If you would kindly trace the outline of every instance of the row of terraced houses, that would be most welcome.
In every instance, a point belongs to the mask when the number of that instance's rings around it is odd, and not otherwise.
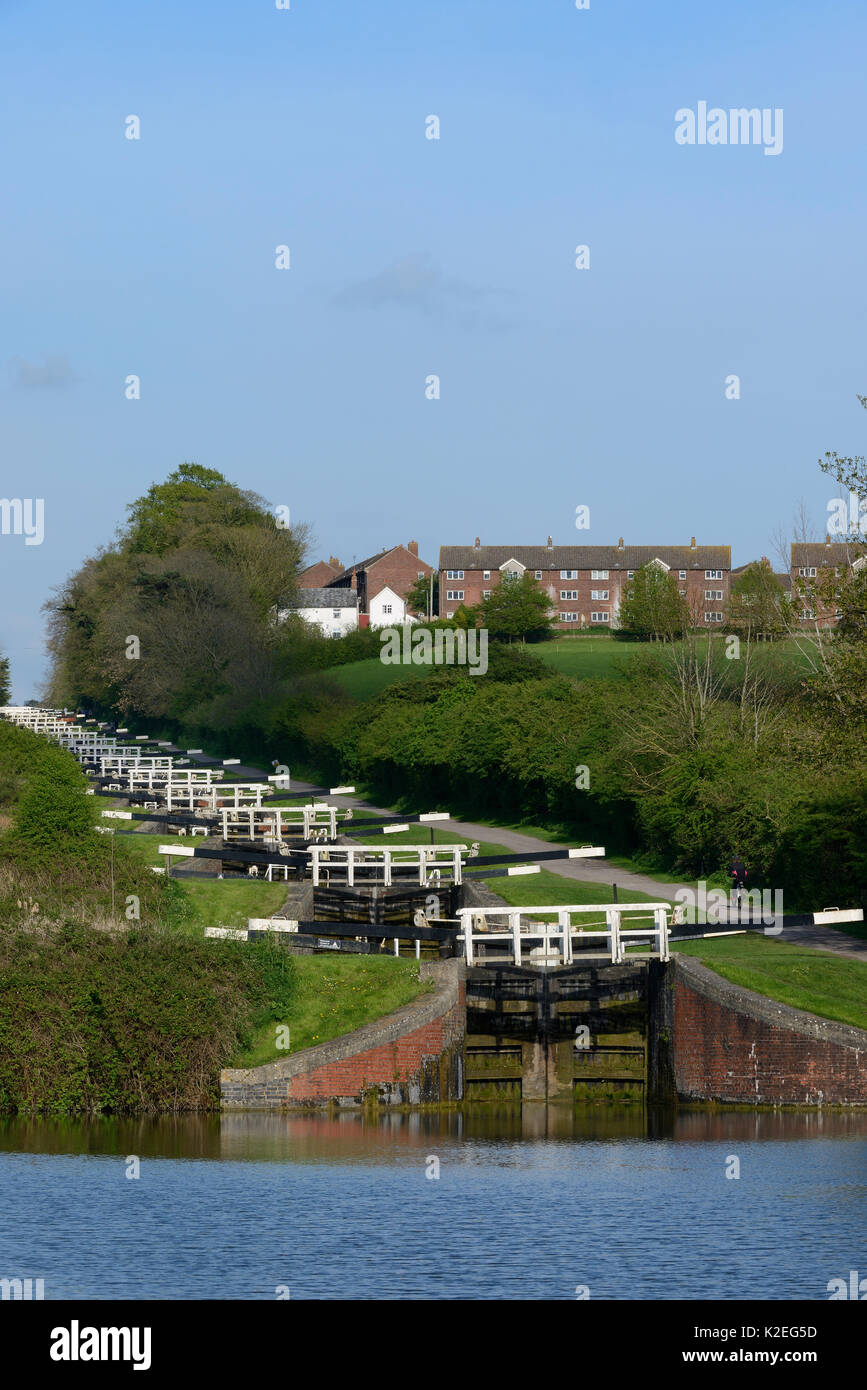
[[[723,623],[732,582],[747,566],[732,569],[730,545],[700,545],[693,536],[688,545],[631,545],[620,538],[615,545],[554,545],[550,535],[545,545],[483,545],[477,536],[473,544],[441,546],[438,567],[440,617],[453,618],[461,604],[466,608],[479,604],[504,577],[519,578],[528,571],[549,596],[557,627],[564,631],[593,627],[617,628],[624,589],[636,571],[651,562],[674,576],[697,624],[712,628]],[[389,626],[423,614],[410,610],[406,597],[417,580],[430,578],[434,568],[419,557],[417,542],[387,548],[347,567],[334,558],[311,565],[300,577],[301,590],[295,605],[333,635],[355,626]],[[853,562],[847,543],[827,539],[823,542],[792,543],[789,570],[776,576],[787,593],[797,592],[797,580],[813,580],[829,569],[842,569]],[[836,613],[828,611],[815,612],[802,602],[801,619],[806,624],[835,625]]]

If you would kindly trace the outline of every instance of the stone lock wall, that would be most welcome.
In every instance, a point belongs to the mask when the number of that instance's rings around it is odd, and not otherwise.
[[[463,1099],[463,1041],[465,1026],[464,963],[454,960],[421,963],[421,978],[435,980],[435,991],[383,1018],[356,1031],[257,1068],[224,1070],[221,1074],[221,1097],[223,1109],[270,1109],[300,1107],[437,1104]]]

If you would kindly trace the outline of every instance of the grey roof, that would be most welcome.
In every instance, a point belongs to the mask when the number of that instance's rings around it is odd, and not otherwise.
[[[524,546],[492,546],[445,546],[440,549],[439,569],[495,570],[512,557],[530,570],[583,569],[637,569],[658,557],[672,569],[712,569],[731,570],[731,546],[674,546],[626,545],[622,549],[615,545]]]
[[[792,567],[830,567],[849,564],[856,556],[856,551],[848,540],[844,539],[840,541],[810,542],[792,542],[790,549],[791,563]]]
[[[289,602],[288,607],[295,609],[338,608],[342,607],[351,608],[358,607],[358,595],[356,591],[351,589],[336,589],[325,588],[299,589],[293,599]]]

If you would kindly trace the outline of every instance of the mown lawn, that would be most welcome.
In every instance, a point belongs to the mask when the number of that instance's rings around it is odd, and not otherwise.
[[[672,949],[697,958],[710,969],[732,983],[796,1008],[867,1030],[867,964],[755,934],[746,935],[684,944]]]
[[[191,915],[184,927],[199,934],[206,926],[246,927],[249,917],[269,917],[283,905],[287,898],[286,883],[251,880],[206,878],[177,879],[191,907]],[[158,845],[165,843],[176,843],[190,847],[202,841],[180,839],[170,834],[139,833],[123,836],[120,842],[146,863],[164,867],[165,857],[157,853]],[[173,869],[186,863],[182,856],[172,860]]]
[[[332,1039],[391,1013],[433,988],[432,982],[420,982],[418,962],[390,956],[341,956],[336,954],[292,957],[297,971],[297,984],[289,1015],[281,1023],[289,1028],[289,1051],[294,1052]],[[272,1022],[259,1030],[250,1048],[230,1065],[237,1067],[253,1067],[285,1057],[288,1051],[277,1047],[279,1023]]]

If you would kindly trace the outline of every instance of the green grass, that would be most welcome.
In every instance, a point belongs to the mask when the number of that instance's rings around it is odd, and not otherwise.
[[[408,666],[401,664],[386,664],[375,657],[326,669],[327,675],[341,685],[356,699],[364,701],[374,698],[390,685],[412,679],[424,678],[433,670],[433,666]]]
[[[393,1012],[433,988],[432,983],[420,981],[418,962],[389,956],[340,956],[331,954],[292,958],[297,970],[297,984],[289,1015],[282,1022],[289,1027],[290,1052],[296,1052],[352,1031]],[[257,1031],[250,1047],[231,1066],[253,1067],[287,1057],[287,1051],[276,1047],[278,1024],[272,1022]]]
[[[190,906],[190,915],[185,924],[186,929],[198,934],[207,926],[245,927],[249,917],[269,917],[283,905],[287,898],[286,883],[255,880],[240,880],[209,878],[177,880]],[[134,854],[148,864],[164,866],[165,858],[156,852],[161,843],[187,843],[170,834],[155,834],[139,832],[123,837],[123,844],[131,848]],[[173,868],[184,860],[173,859]]]
[[[788,1005],[836,1021],[867,1029],[867,964],[835,956],[830,953],[786,943],[751,933],[744,936],[683,944],[673,949],[697,958],[710,969],[732,983]]]
[[[642,651],[660,650],[659,644],[648,642],[623,642],[602,634],[598,637],[555,638],[551,641],[534,644],[528,649],[546,664],[563,674],[578,678],[607,677],[621,675],[632,656]],[[786,639],[778,642],[758,645],[754,649],[754,658],[758,665],[784,679],[796,679],[807,673],[808,665],[792,640]],[[699,651],[705,650],[707,638],[699,639]]]

